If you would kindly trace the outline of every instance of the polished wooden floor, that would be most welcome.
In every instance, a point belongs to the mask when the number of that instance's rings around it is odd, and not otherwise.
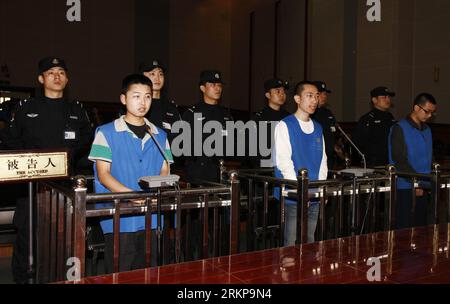
[[[103,276],[86,278],[80,282],[84,284],[270,284],[275,283],[298,284],[368,284],[367,274],[373,264],[367,265],[367,259],[374,257],[380,258],[381,284],[410,283],[450,283],[450,258],[449,254],[450,224],[426,227],[352,237],[293,247],[275,249],[180,264]],[[373,275],[377,272],[369,271]]]

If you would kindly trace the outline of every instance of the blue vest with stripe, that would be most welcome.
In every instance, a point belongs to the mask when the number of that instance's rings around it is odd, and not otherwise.
[[[415,128],[405,119],[398,122],[403,132],[404,138],[408,153],[407,154],[408,162],[415,171],[415,173],[425,174],[429,174],[431,173],[433,145],[431,129],[427,128],[422,131]],[[403,178],[398,178],[397,185],[397,189],[412,189],[412,183]],[[389,136],[389,159],[392,165],[396,165],[392,157],[392,145],[391,141],[392,131],[392,127]]]
[[[282,120],[287,126],[289,134],[292,153],[291,157],[294,165],[294,169],[297,175],[299,170],[304,168],[308,170],[308,176],[310,180],[318,180],[321,165],[323,157],[323,149],[324,145],[323,138],[323,131],[321,125],[313,119],[314,129],[313,133],[309,134],[304,133],[300,126],[299,122],[295,115],[291,115]],[[281,172],[278,168],[275,168],[275,178],[284,178]],[[280,197],[280,188],[278,187],[274,189],[274,196],[279,199]],[[297,201],[286,200],[286,204],[297,204]]]
[[[98,127],[97,132],[101,130],[105,137],[108,143],[112,153],[111,175],[125,186],[135,191],[142,191],[138,183],[139,179],[144,176],[155,176],[159,175],[165,159],[151,138],[145,144],[142,149],[142,139],[136,137],[131,133],[127,131],[121,132],[117,132],[115,128],[114,122]],[[145,216],[121,216],[120,223],[120,232],[137,232],[145,229]],[[96,193],[110,193],[110,191],[99,182],[96,166],[94,163],[95,182],[94,184]],[[101,226],[105,234],[113,232],[113,219],[101,220]],[[155,137],[161,147],[165,148],[167,136],[165,132],[158,128],[158,132]],[[157,215],[152,215],[152,229],[156,228]],[[105,204],[97,204],[98,207],[105,207],[111,205]]]

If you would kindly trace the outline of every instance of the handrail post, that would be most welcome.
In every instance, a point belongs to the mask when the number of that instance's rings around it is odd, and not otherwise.
[[[145,246],[146,266],[147,268],[151,267],[152,253],[152,202],[151,198],[147,197],[145,203],[146,208],[145,217]]]
[[[238,179],[238,172],[230,172],[231,186],[231,205],[230,236],[230,254],[235,254],[239,252],[239,229],[240,207],[240,182]]]
[[[396,224],[395,219],[396,203],[397,195],[397,179],[396,168],[392,165],[388,165],[388,168],[387,168],[389,176],[390,190],[389,200],[388,215],[388,225],[387,230],[392,230],[394,229]]]
[[[84,176],[76,176],[74,179],[74,189],[75,195],[73,215],[73,227],[66,227],[66,229],[73,229],[73,245],[74,255],[80,262],[79,267],[80,265],[79,274],[82,279],[85,275],[85,257],[86,219],[86,211],[87,181]]]
[[[262,238],[263,248],[266,248],[267,229],[268,219],[268,214],[269,194],[269,184],[268,182],[264,182],[263,187],[263,208],[262,227]]]
[[[50,259],[51,261],[50,252],[50,231],[51,221],[50,217],[51,195],[50,190],[45,183],[37,183],[37,208],[36,225],[37,225],[36,236],[36,283],[48,283],[50,280]]]
[[[285,224],[285,216],[286,200],[284,196],[282,195],[280,195],[280,216],[279,220],[280,224],[279,233],[279,247],[283,247],[284,246],[284,242]],[[280,185],[280,192],[281,190],[281,189],[285,188],[285,185]]]
[[[450,187],[448,187],[449,181],[450,181],[449,177],[445,177],[445,179],[446,195],[447,214],[447,218],[446,219],[447,223],[450,223]],[[449,239],[450,241],[450,238]]]
[[[28,184],[28,224],[28,255],[27,276],[27,280],[29,284],[34,284],[36,280],[35,275],[36,274],[35,269],[35,263],[34,242],[35,244],[34,235],[34,223],[33,219],[34,215],[34,198],[33,200],[34,185],[31,180]]]
[[[355,235],[358,228],[357,225],[357,221],[356,219],[358,215],[357,214],[357,188],[359,184],[357,182],[357,178],[355,174],[353,177],[352,189],[353,188],[352,192],[351,203],[351,227],[350,231],[351,233],[351,237]]]
[[[301,169],[297,178],[298,183],[297,190],[297,217],[296,244],[302,244],[307,243],[307,222],[308,218],[307,216],[309,199],[308,192],[308,183],[309,185],[308,170],[306,169]]]
[[[255,243],[255,224],[254,226],[256,213],[254,205],[254,186],[253,179],[251,178],[249,179],[248,180],[248,200],[247,204],[248,212],[248,218],[246,231],[247,233],[247,251],[253,251],[255,247],[254,245]]]
[[[156,231],[157,239],[157,265],[160,266],[163,264],[162,247],[163,228],[162,227],[162,212],[161,208],[162,202],[161,188],[157,188],[157,227]]]
[[[438,210],[439,212],[440,196],[440,177],[441,173],[440,168],[440,164],[434,162],[433,167],[433,173],[431,187],[433,206],[433,223],[431,224],[438,224],[439,220],[439,215]]]
[[[176,195],[176,218],[175,239],[175,259],[176,263],[180,263],[181,261],[180,256],[181,258],[181,226],[182,206],[181,208],[182,202],[182,197],[179,191]]]
[[[222,159],[220,159],[219,162],[219,175],[220,173],[219,180],[222,185],[224,183],[224,179],[223,177],[227,169],[226,169],[225,165],[225,161]]]
[[[209,197],[206,193],[203,197],[203,201],[204,205],[203,210],[203,221],[202,242],[202,255],[201,255],[203,259],[207,259],[208,257],[209,241],[208,237],[209,227]]]

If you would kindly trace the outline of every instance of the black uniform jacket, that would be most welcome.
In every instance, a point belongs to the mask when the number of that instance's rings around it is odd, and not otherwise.
[[[2,135],[2,141],[5,149],[16,150],[41,149],[69,148],[71,153],[71,164],[74,166],[82,157],[88,153],[93,137],[92,128],[87,115],[81,103],[75,101],[71,102],[64,99],[52,99],[44,97],[21,101],[18,105],[14,113],[10,123]]]
[[[322,108],[317,108],[316,112],[311,117],[318,122],[322,126],[328,163],[328,168],[333,169],[336,161],[336,155],[334,149],[336,142],[336,119],[331,110],[325,107],[320,107]]]
[[[278,122],[290,115],[289,112],[282,108],[278,111],[275,110],[268,106],[266,106],[263,110],[254,114],[252,118],[257,124],[257,131],[253,135],[257,136],[256,142],[258,143],[257,147],[261,147],[259,142],[260,138],[261,128],[266,128],[267,130],[265,131],[268,137],[266,142],[267,144],[267,148],[273,149],[273,138],[274,122]],[[255,157],[250,157],[250,167],[255,168],[261,168],[261,160],[269,161],[271,158],[271,156],[262,156],[258,148],[258,155]],[[249,138],[248,143],[252,142]]]
[[[169,142],[171,143],[177,134],[172,134],[172,128],[175,122],[180,121],[181,117],[176,104],[173,100],[170,100],[166,97],[162,95],[161,99],[152,99],[151,107],[147,115],[148,120],[152,122],[155,125],[163,130],[167,132]]]
[[[185,157],[186,163],[185,162],[186,173],[188,181],[193,182],[198,179],[215,182],[219,181],[219,160],[225,158],[226,152],[226,140],[228,135],[226,131],[226,121],[232,121],[231,115],[229,115],[228,110],[220,105],[209,105],[204,102],[200,102],[188,109],[184,114],[182,118],[190,125],[191,129],[190,137],[191,145],[191,156]],[[202,148],[201,156],[194,156],[194,145],[203,144],[208,137],[215,132],[201,132],[198,134],[194,134],[194,124],[202,123],[202,129],[208,121],[216,121],[222,124],[223,149],[221,155],[206,156]]]
[[[353,133],[354,142],[365,156],[367,161],[367,165],[372,167],[375,166],[384,166],[389,163],[388,154],[388,137],[391,128],[396,122],[392,114],[388,112],[381,111],[377,109],[374,109],[361,117]]]

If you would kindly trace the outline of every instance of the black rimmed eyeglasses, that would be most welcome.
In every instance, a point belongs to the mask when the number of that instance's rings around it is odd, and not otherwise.
[[[425,114],[433,116],[436,116],[436,112],[433,112],[429,110],[423,108],[422,106],[418,105],[417,105],[419,108],[423,110]]]

